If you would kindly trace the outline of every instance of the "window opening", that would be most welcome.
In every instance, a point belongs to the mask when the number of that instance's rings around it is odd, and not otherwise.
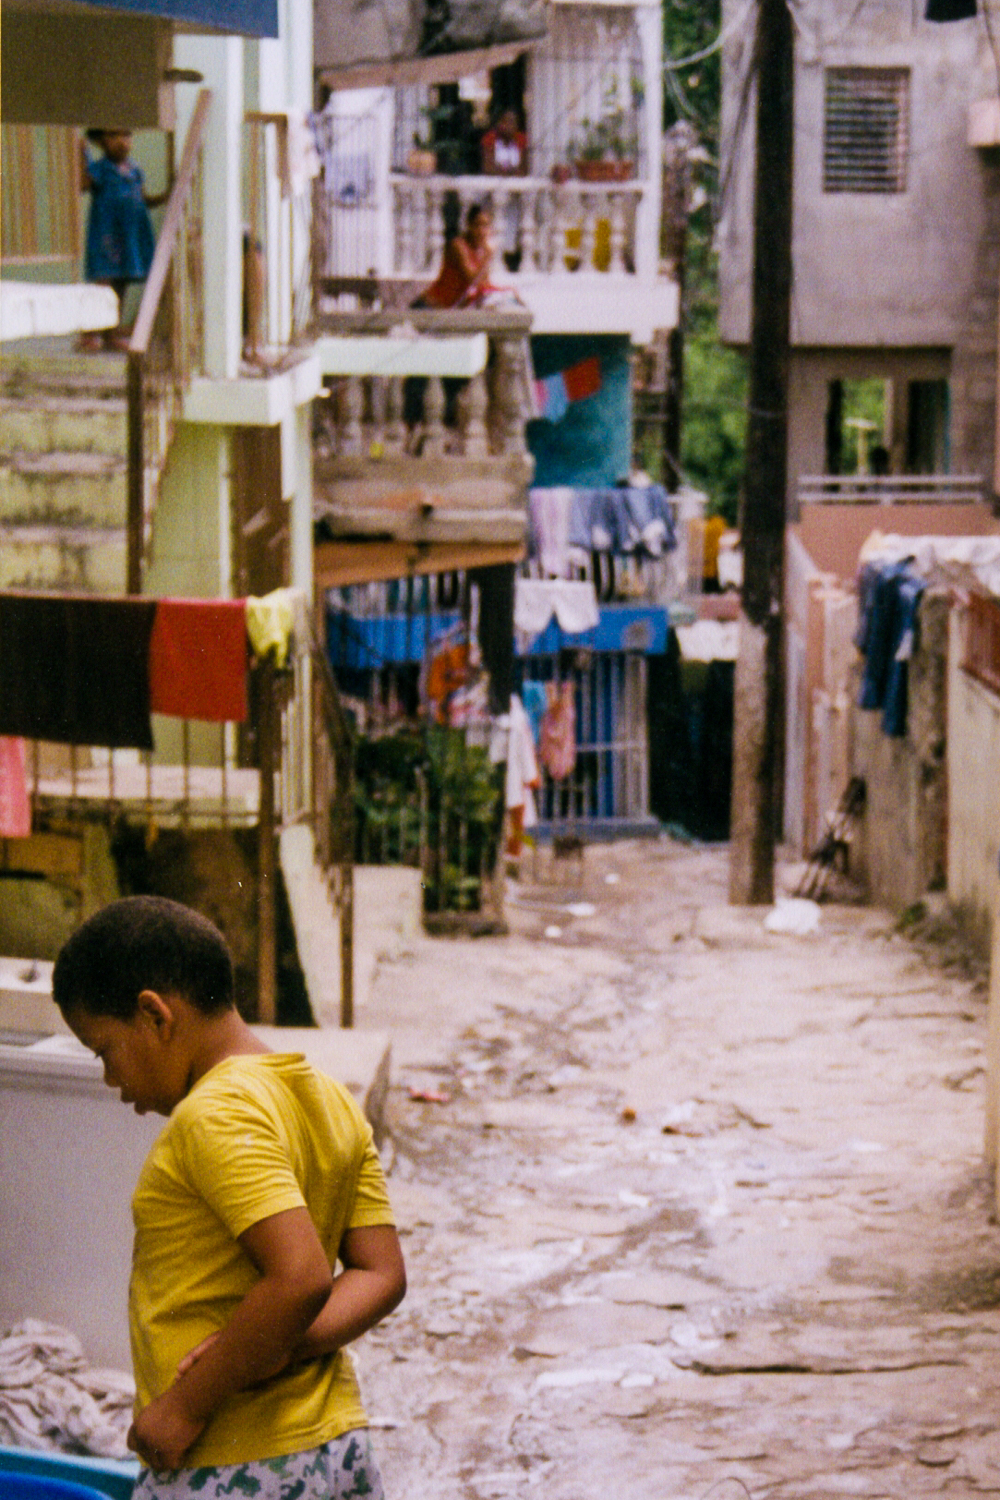
[[[826,69],[823,172],[824,192],[898,193],[906,190],[909,131],[909,70],[903,69],[830,68]]]

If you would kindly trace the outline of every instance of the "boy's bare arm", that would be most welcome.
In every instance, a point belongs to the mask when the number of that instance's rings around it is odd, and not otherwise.
[[[248,1229],[239,1240],[261,1275],[217,1337],[203,1348],[199,1358],[185,1368],[171,1387],[141,1411],[129,1434],[129,1444],[153,1469],[175,1470],[221,1404],[232,1395],[266,1379],[282,1369],[330,1296],[333,1278],[322,1245],[306,1208],[296,1208],[271,1216]]]
[[[388,1315],[401,1302],[406,1290],[406,1272],[396,1230],[391,1226],[374,1226],[347,1231],[340,1247],[340,1259],[345,1269],[335,1279],[326,1305],[290,1354],[289,1363],[294,1364],[328,1356],[353,1341]],[[178,1373],[183,1375],[221,1336],[215,1332],[189,1352],[180,1363]]]
[[[328,1355],[350,1343],[389,1314],[403,1299],[406,1289],[405,1266],[396,1230],[390,1225],[347,1230],[340,1247],[340,1258],[344,1269],[335,1279],[324,1308],[307,1330],[293,1353],[293,1360],[306,1360]]]

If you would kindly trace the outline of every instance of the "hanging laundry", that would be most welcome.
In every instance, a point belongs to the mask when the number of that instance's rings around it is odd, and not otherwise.
[[[23,739],[16,737],[0,736],[0,837],[11,838],[25,838],[31,834],[31,806],[27,788],[25,743]]]
[[[149,646],[156,606],[153,600],[9,593],[0,595],[0,734],[71,744],[151,749],[153,745],[150,717]]]
[[[514,625],[516,630],[533,638],[542,632],[554,615],[561,629],[570,634],[578,634],[595,629],[600,619],[593,582],[562,579],[532,579],[516,578],[515,583],[514,608]]]
[[[216,722],[243,722],[247,717],[247,636],[245,600],[165,599],[158,601],[149,652],[150,704],[153,710],[171,716]]]
[[[595,355],[570,367],[545,377],[535,379],[533,383],[535,416],[556,424],[566,416],[570,404],[590,398],[600,391],[602,383],[600,360]]]
[[[908,664],[916,648],[919,623],[919,608],[926,584],[902,561],[866,563],[859,578],[859,627],[854,641],[865,658],[858,704],[863,709],[882,710],[884,732],[890,737],[903,737],[906,732],[908,705]]]
[[[566,577],[574,563],[587,563],[592,552],[658,557],[676,546],[676,533],[671,498],[663,486],[654,484],[594,488],[578,487],[536,487],[529,492],[529,550],[546,576]]]
[[[561,422],[569,409],[569,402],[566,392],[565,383],[561,372],[535,381],[534,386],[536,417],[555,424]]]
[[[508,816],[507,854],[516,858],[521,852],[524,831],[535,826],[537,821],[534,793],[541,783],[530,724],[519,696],[512,693],[510,710],[505,782],[505,804]]]
[[[574,769],[576,757],[575,690],[573,679],[566,679],[561,684],[547,683],[547,708],[542,722],[540,756],[542,763],[554,780],[560,781],[571,775]]]
[[[547,705],[545,683],[529,679],[523,682],[521,692],[522,703],[530,724],[534,744],[538,746],[540,742],[541,727]]]
[[[443,726],[450,723],[450,699],[468,684],[470,672],[470,643],[455,632],[450,632],[432,647],[432,655],[427,666],[423,687],[425,700],[429,703],[436,723]]]
[[[303,591],[280,587],[263,596],[248,596],[245,602],[247,632],[254,655],[260,658],[271,655],[276,666],[280,669],[286,665],[295,628],[302,630],[305,626],[305,619],[296,620],[301,608],[304,613],[305,597]]]
[[[673,514],[668,493],[661,484],[621,487],[625,519],[625,552],[638,553],[657,558],[676,546]]]
[[[479,593],[479,611],[477,633],[483,665],[489,677],[489,703],[491,712],[496,715],[507,714],[513,685],[514,663],[514,626],[515,564],[502,564],[470,571],[469,582]]]
[[[563,486],[532,489],[529,494],[529,509],[532,554],[537,557],[542,574],[547,577],[567,577],[570,566],[570,532],[572,511],[576,492],[573,488]]]

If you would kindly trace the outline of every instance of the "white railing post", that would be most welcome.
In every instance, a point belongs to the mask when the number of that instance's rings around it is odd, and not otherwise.
[[[440,377],[434,376],[428,379],[424,396],[424,430],[422,452],[422,457],[434,457],[443,456],[445,452],[447,433],[444,425],[445,405],[444,389]]]
[[[405,450],[407,434],[403,418],[404,382],[402,377],[393,376],[388,378],[385,403],[385,421],[383,443],[386,454],[402,454]]]
[[[594,269],[594,261],[596,241],[596,215],[595,195],[590,192],[580,192],[581,218],[580,269],[587,271]]]
[[[394,198],[396,206],[397,248],[397,265],[399,273],[404,276],[414,276],[413,197],[409,184],[403,183],[394,186]]]
[[[363,406],[363,396],[361,379],[355,376],[345,377],[341,391],[339,450],[342,455],[358,456],[363,450],[363,435],[361,421]]]
[[[521,257],[518,270],[532,271],[538,269],[537,206],[537,195],[533,189],[524,189],[520,199],[521,204],[519,238]]]
[[[624,274],[626,268],[624,257],[626,238],[626,206],[625,195],[619,191],[611,191],[608,196],[608,201],[610,232],[610,261],[609,270],[611,274]]]

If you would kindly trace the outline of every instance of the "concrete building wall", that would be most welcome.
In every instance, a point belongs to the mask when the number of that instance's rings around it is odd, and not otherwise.
[[[967,141],[968,110],[975,100],[995,94],[995,77],[985,32],[976,21],[945,26],[914,20],[912,0],[887,0],[881,5],[865,4],[848,22],[839,0],[813,0],[796,39],[795,102],[793,342],[810,346],[952,345],[965,325],[968,291],[974,280],[977,244],[986,220],[979,158]],[[890,193],[823,192],[824,76],[828,67],[902,67],[911,70],[906,191]],[[749,64],[752,15],[724,50],[723,161],[732,170],[720,226],[722,327],[725,338],[742,344],[749,338],[752,235],[755,99],[740,111],[742,81]],[[743,9],[737,0],[725,0],[726,24]]]
[[[0,45],[0,71],[3,77],[2,118],[12,123],[37,123],[129,128],[173,125],[173,90],[162,78],[170,63],[172,29],[169,23],[149,17],[114,14],[45,14],[5,7]]]
[[[790,497],[798,474],[822,472],[826,382],[833,378],[951,379],[951,472],[992,474],[996,399],[997,281],[1000,258],[1000,170],[996,155],[968,145],[969,106],[996,95],[995,67],[981,19],[943,25],[926,22],[911,0],[873,0],[847,14],[838,0],[812,0],[796,31],[792,340],[796,350],[792,370]],[[900,192],[826,192],[823,185],[825,74],[829,67],[908,68],[910,77],[905,190]],[[739,0],[724,0],[724,27],[746,17],[724,49],[722,125],[723,198],[720,208],[720,328],[724,341],[743,346],[749,340],[753,221],[755,94],[752,82],[752,11],[744,12]]]
[[[996,891],[1000,838],[1000,696],[962,669],[961,663],[964,649],[964,611],[958,606],[952,610],[949,637],[947,703],[948,776],[948,892],[951,903],[962,913],[968,929],[986,952],[997,920]]]
[[[929,381],[948,378],[951,370],[951,355],[949,349],[917,348],[903,350],[887,348],[797,348],[791,353],[788,446],[788,489],[793,514],[799,478],[825,473],[825,424],[830,382],[837,380],[881,379],[895,382],[904,388],[909,380]],[[893,465],[894,472],[902,472],[904,465],[898,459]]]
[[[883,732],[881,711],[851,710],[851,772],[865,779],[867,796],[853,868],[873,900],[898,911],[920,898],[930,889],[944,889],[947,865],[946,696],[949,592],[932,588],[926,592],[920,606],[919,647],[909,664],[909,711],[905,737],[889,737]]]
[[[873,532],[911,536],[967,536],[994,535],[1000,532],[1000,520],[994,517],[986,503],[916,503],[874,504],[855,502],[837,503],[811,503],[803,505],[797,524],[791,530],[802,542],[817,568],[834,575],[843,583],[852,586],[858,570],[858,559],[862,546]]]

